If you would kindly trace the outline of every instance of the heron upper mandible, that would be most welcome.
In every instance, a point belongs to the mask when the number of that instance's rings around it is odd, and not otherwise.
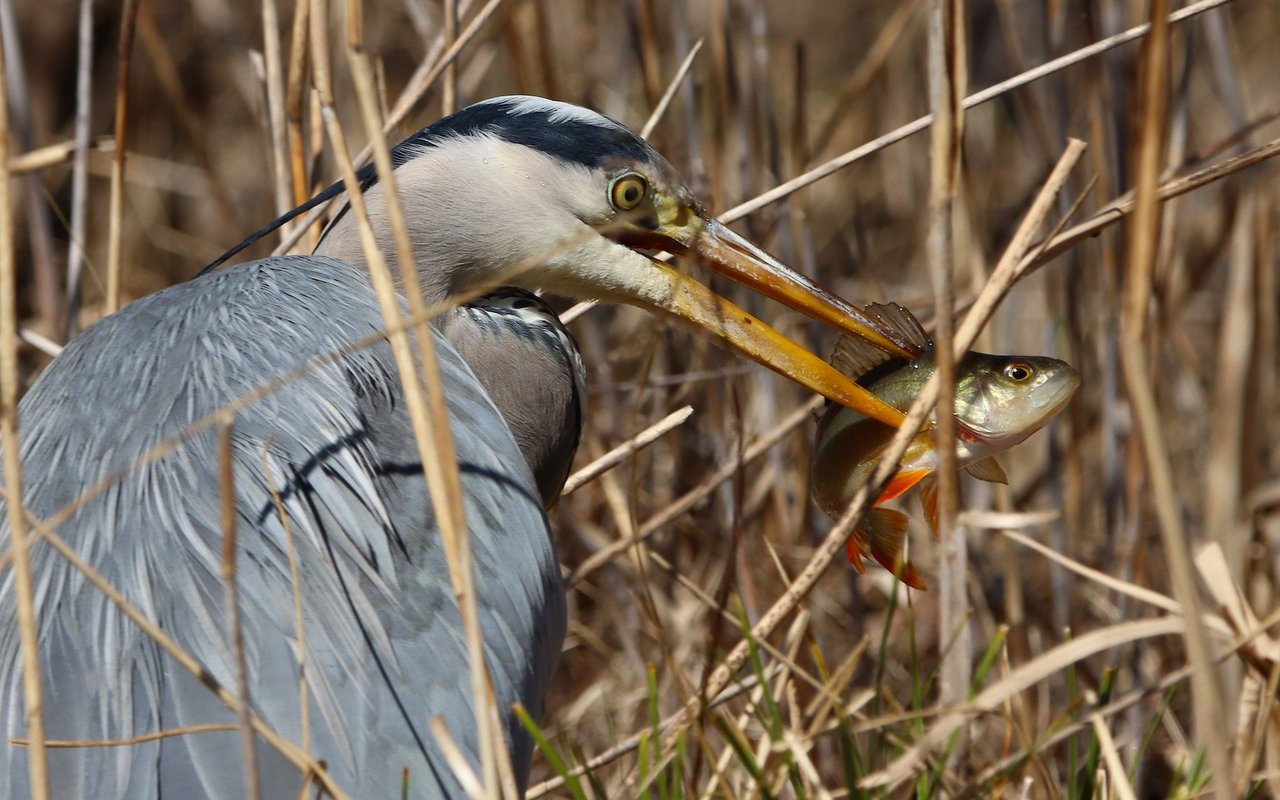
[[[412,797],[452,797],[464,794],[428,726],[438,714],[475,770],[478,752],[464,639],[431,504],[390,348],[382,343],[323,361],[236,413],[232,430],[238,539],[237,566],[248,689],[253,709],[275,731],[310,748],[340,789],[358,798],[399,798],[405,773]],[[134,302],[85,331],[43,373],[20,404],[26,511],[40,521],[73,507],[56,532],[224,687],[237,686],[223,597],[217,433],[206,429],[161,457],[128,470],[141,456],[211,413],[310,360],[332,355],[383,327],[352,214],[338,214],[312,256],[267,258],[208,274]],[[538,98],[506,96],[472,105],[416,134],[392,151],[426,303],[498,283],[635,305],[685,320],[816,392],[894,425],[902,418],[822,361],[701,284],[644,254],[652,249],[699,256],[716,270],[809,315],[902,355],[904,348],[853,309],[708,217],[670,165],[635,133],[591,110]],[[517,701],[539,714],[565,629],[563,589],[543,507],[563,482],[580,424],[580,369],[572,342],[537,299],[508,294],[445,314],[435,333],[463,487],[487,665],[518,782],[525,780],[532,747],[508,709]],[[126,740],[195,725],[234,724],[237,717],[49,546],[37,542],[32,553],[47,736],[58,740]],[[248,792],[237,732],[223,729],[144,739],[124,746],[50,750],[49,773],[55,798],[240,798]],[[26,733],[12,570],[0,582],[0,792],[15,799],[28,796],[26,757],[9,739]],[[259,739],[257,751],[263,797],[296,797],[304,776]],[[373,172],[365,172],[365,195],[379,245],[392,252],[386,200]],[[294,627],[294,590],[301,599],[305,648]],[[289,539],[297,551],[298,585],[290,578]],[[300,673],[308,680],[306,715],[297,689]],[[7,513],[0,551],[9,551]]]

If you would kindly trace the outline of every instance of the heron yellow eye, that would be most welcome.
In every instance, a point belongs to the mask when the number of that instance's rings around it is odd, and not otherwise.
[[[1003,373],[1010,379],[1016,382],[1023,382],[1028,380],[1034,375],[1034,370],[1028,365],[1021,363],[1014,363],[1006,366]]]
[[[610,188],[610,199],[613,206],[620,211],[629,211],[638,207],[648,194],[648,181],[642,176],[635,173],[627,173],[615,179]]]

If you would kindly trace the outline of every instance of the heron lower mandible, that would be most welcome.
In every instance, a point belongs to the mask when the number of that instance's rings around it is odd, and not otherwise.
[[[235,414],[231,435],[238,537],[237,566],[248,690],[253,709],[274,731],[308,748],[340,789],[358,798],[398,798],[405,772],[413,797],[457,797],[463,792],[428,726],[439,715],[475,770],[478,756],[465,643],[432,506],[393,359],[385,342],[333,358],[383,326],[353,214],[339,213],[312,256],[267,258],[212,273],[136,301],[84,332],[48,367],[20,404],[26,512],[41,521],[69,509],[56,532],[132,604],[198,660],[211,680],[235,688],[237,671],[224,610],[217,431],[208,428],[135,468],[142,456],[222,407],[290,373],[290,379]],[[504,97],[470,106],[404,141],[392,151],[426,304],[501,282],[639,306],[686,321],[805,386],[893,425],[902,417],[810,353],[701,284],[644,254],[648,249],[698,255],[718,271],[817,319],[902,355],[904,347],[857,312],[708,217],[665,160],[629,129],[592,111],[539,98]],[[558,325],[526,337],[541,306],[509,297],[446,314],[435,334],[463,489],[487,666],[518,783],[526,779],[531,747],[508,708],[517,701],[539,714],[565,629],[563,588],[543,509],[563,481],[580,422],[577,353]],[[246,797],[247,787],[234,714],[48,545],[38,542],[32,553],[47,736],[59,740],[121,740],[219,722],[225,729],[151,738],[124,746],[51,750],[48,771],[55,797],[134,798]],[[0,582],[0,795],[27,797],[27,758],[9,739],[26,734],[12,570]],[[260,739],[257,750],[263,797],[296,797],[304,776]],[[368,170],[363,188],[378,244],[393,251],[383,188]],[[295,591],[302,607],[302,638],[294,623]],[[291,579],[290,548],[296,549],[299,581]],[[300,674],[308,681],[305,712],[298,687]],[[0,553],[9,549],[6,513]],[[542,357],[512,357],[511,346]],[[558,385],[548,396],[526,389]],[[316,368],[289,373],[310,359]]]

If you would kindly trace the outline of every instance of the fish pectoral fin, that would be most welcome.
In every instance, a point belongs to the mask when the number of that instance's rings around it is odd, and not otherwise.
[[[922,508],[935,540],[939,539],[938,494],[938,485],[934,479],[921,482],[919,496]]]
[[[900,470],[889,480],[880,496],[874,504],[879,505],[887,501],[898,497],[910,489],[930,474],[930,469],[914,469]]]
[[[984,481],[1008,485],[1009,481],[1005,472],[994,456],[990,456],[973,462],[965,467],[965,471],[973,477]]]
[[[872,557],[904,583],[909,586],[922,591],[928,588],[913,566],[902,558],[902,547],[906,537],[909,519],[905,513],[891,509],[875,508],[868,513],[857,535],[864,535]]]

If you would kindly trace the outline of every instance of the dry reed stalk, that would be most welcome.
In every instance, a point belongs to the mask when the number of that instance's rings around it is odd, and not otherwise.
[[[312,79],[312,85],[317,102],[321,102],[325,95],[332,97],[333,87],[332,61],[330,51],[329,12],[329,0],[310,0],[308,41]],[[286,245],[282,243],[276,253]]]
[[[1246,641],[1236,649],[1240,657],[1260,675],[1267,676],[1280,662],[1280,642],[1267,632],[1244,597],[1231,573],[1230,567],[1220,543],[1210,542],[1199,547],[1194,555],[1195,566],[1211,595],[1226,623],[1227,632]],[[1261,629],[1261,633],[1250,634]]]
[[[17,330],[17,334],[20,340],[42,353],[54,358],[62,352],[63,347],[50,339],[19,324]]]
[[[1240,580],[1245,572],[1247,540],[1236,535],[1242,494],[1245,417],[1251,367],[1254,361],[1254,310],[1251,298],[1254,292],[1254,226],[1257,222],[1255,201],[1250,194],[1241,198],[1232,234],[1225,289],[1222,293],[1222,324],[1219,332],[1204,487],[1203,528],[1206,538],[1219,542],[1224,549],[1234,580]]]
[[[1263,699],[1273,697],[1276,690],[1274,683],[1280,680],[1280,643],[1264,632],[1238,652],[1248,668],[1244,673],[1237,703],[1236,731],[1233,741],[1233,759],[1231,773],[1234,779],[1233,796],[1246,796],[1252,767],[1260,758],[1272,707]],[[1195,566],[1222,614],[1237,634],[1257,628],[1258,620],[1240,591],[1220,541],[1200,546],[1195,555]]]
[[[1207,751],[1214,790],[1220,797],[1229,797],[1232,783],[1220,688],[1215,677],[1209,643],[1199,620],[1199,599],[1188,551],[1189,541],[1182,525],[1180,506],[1162,433],[1147,357],[1147,323],[1161,218],[1157,187],[1164,156],[1168,87],[1169,47],[1168,0],[1153,0],[1150,7],[1151,30],[1144,55],[1140,103],[1143,122],[1134,147],[1135,203],[1125,260],[1127,264],[1121,331],[1123,339],[1121,358],[1124,380],[1137,425],[1138,437],[1154,496],[1155,507],[1174,596],[1184,608],[1188,620],[1184,636],[1192,671],[1192,696],[1197,732]]]
[[[247,661],[245,654],[237,580],[236,560],[237,552],[236,508],[233,447],[232,438],[234,418],[226,418],[219,427],[217,443],[218,455],[220,524],[222,536],[221,549],[221,565],[226,613],[240,705],[239,713],[241,750],[247,796],[252,800],[260,800],[261,790],[252,723],[252,700],[249,690]]]
[[[415,433],[424,474],[433,503],[466,640],[472,683],[472,698],[485,797],[496,798],[500,790],[498,760],[509,761],[501,734],[490,724],[493,716],[487,708],[492,700],[480,629],[469,536],[463,509],[463,490],[456,460],[443,383],[440,374],[431,331],[423,321],[414,331],[423,373],[420,381],[409,339],[403,332],[390,338]],[[389,149],[382,136],[377,98],[364,50],[360,3],[348,5],[346,32],[348,60],[387,204],[399,270],[411,312],[419,316],[425,311],[402,205],[399,201]],[[321,92],[330,139],[342,169],[348,200],[359,224],[361,237],[386,326],[403,324],[395,282],[378,247],[364,204],[360,186],[342,131],[332,110],[332,96],[326,86]]]
[[[45,746],[50,749],[80,749],[89,747],[100,748],[123,747],[156,741],[168,738],[214,732],[235,732],[240,730],[240,723],[208,723],[167,729],[137,736],[120,739],[90,740],[46,740]],[[16,746],[28,747],[32,744],[28,738],[12,737],[7,741]]]
[[[741,621],[726,608],[722,599],[712,597],[696,582],[680,572],[675,566],[654,550],[645,550],[646,554],[651,561],[667,573],[707,609],[733,626]],[[760,650],[774,660],[779,668],[787,671],[799,679],[815,692],[818,697],[824,698],[830,703],[842,702],[819,678],[810,674],[800,667],[794,656],[785,654],[766,641],[761,641],[756,643]],[[807,616],[802,610],[797,616],[797,621],[806,620]]]
[[[1115,742],[1105,721],[1099,713],[1095,712],[1090,715],[1090,720],[1103,756],[1109,778],[1108,788],[1115,792],[1115,796],[1121,800],[1137,800],[1133,789],[1128,780],[1126,771],[1118,753]],[[1110,796],[1109,792],[1104,792],[1104,796]]]
[[[8,173],[10,139],[7,84],[6,53],[0,48],[0,443],[3,447],[4,491],[8,517],[20,652],[25,720],[31,745],[28,751],[29,790],[33,800],[46,800],[49,796],[49,779],[45,737],[37,613],[29,554],[27,522],[24,508],[18,412],[19,380],[16,331],[17,327],[16,283],[14,256],[13,212],[10,177]]]
[[[278,5],[275,0],[261,0],[261,16],[263,31],[263,53],[265,69],[265,101],[267,130],[273,177],[272,185],[276,215],[282,215],[293,207],[291,165],[288,153],[286,126],[285,98],[286,90],[280,38]]]
[[[290,44],[284,102],[289,170],[291,178],[291,201],[293,205],[300,205],[307,199],[310,192],[307,143],[305,138],[303,124],[304,105],[308,94],[308,86],[306,82],[310,23],[309,18],[312,3],[308,0],[299,0],[295,5],[290,37]],[[284,233],[294,229],[292,223]]]
[[[728,223],[752,213],[826,177],[864,158],[929,127],[933,122],[933,115],[926,115],[829,160],[721,214],[721,221]],[[1073,65],[1145,36],[1150,28],[1149,23],[1144,23],[1048,62],[965,98],[961,106],[967,110]],[[1170,15],[1168,21],[1175,24],[1228,3],[1233,0],[1200,0]]]
[[[81,275],[84,263],[85,234],[87,221],[88,157],[90,141],[93,35],[92,0],[81,0],[78,18],[78,36],[76,82],[76,106],[74,136],[74,161],[72,175],[71,220],[66,270],[64,335],[68,340],[78,328],[76,320],[79,312]]]
[[[448,765],[458,779],[469,800],[483,800],[487,796],[487,792],[453,738],[440,716],[433,716],[429,722],[432,734],[440,748]]]
[[[127,147],[129,79],[133,40],[140,0],[124,0],[118,48],[119,67],[117,76],[114,130],[115,147],[112,165],[109,219],[110,231],[109,235],[106,292],[104,310],[107,315],[120,308],[123,246],[124,179]]]
[[[640,131],[641,138],[648,139],[665,114],[668,107],[675,94],[688,74],[705,40],[700,38],[694,44],[681,63]]]
[[[442,116],[447,116],[458,110],[458,69],[456,59],[445,67],[442,80]],[[443,40],[446,48],[452,46],[457,39],[457,32],[459,16],[457,0],[443,0],[442,5],[443,27]]]
[[[936,309],[954,308],[954,270],[957,257],[955,237],[958,216],[963,213],[959,191],[964,127],[963,97],[967,85],[964,10],[961,0],[932,0],[928,20],[928,65],[930,104],[932,108],[929,225],[926,251]],[[937,531],[941,545],[939,600],[941,630],[944,636],[956,638],[944,656],[939,676],[940,702],[948,706],[964,699],[970,683],[972,638],[967,621],[971,613],[966,590],[968,563],[965,529],[955,523],[959,510],[958,470],[955,449],[956,427],[953,413],[957,354],[952,352],[954,318],[949,312],[935,315],[935,355],[939,389],[937,403],[944,412],[937,415],[935,424],[939,462],[937,473]]]
[[[15,176],[37,171],[66,162],[74,157],[77,145],[74,139],[38,148],[16,156],[11,156],[9,163],[9,174]],[[112,152],[114,148],[114,140],[109,137],[99,137],[95,140],[91,140],[90,149],[100,152]]]
[[[609,749],[589,758],[579,765],[569,770],[568,774],[574,777],[579,777],[616,761],[620,758],[636,751],[652,732],[645,730],[627,737]],[[727,688],[724,693],[707,705],[708,712],[744,695],[754,699],[749,704],[753,706],[759,702],[761,695],[755,692],[758,682],[757,676],[751,675]],[[564,776],[557,776],[530,787],[526,793],[527,800],[536,800],[564,786]],[[680,716],[678,712],[667,717],[658,723],[658,730],[664,732],[679,722]],[[778,667],[766,667],[766,670],[776,670]]]
[[[567,496],[614,467],[630,456],[645,448],[685,422],[693,415],[693,406],[686,405],[655,423],[575,472],[567,479],[561,492],[561,496]]]
[[[197,166],[193,167],[199,175],[199,198],[216,212],[219,224],[218,238],[232,237],[239,230],[234,218],[234,204],[213,165],[212,150],[205,135],[206,128],[192,105],[192,93],[187,89],[172,52],[171,40],[162,35],[152,5],[141,4],[137,16],[137,36],[151,68],[149,76],[158,82],[163,96],[163,101],[171,111],[183,141],[190,143]],[[137,182],[139,167],[152,157],[135,150],[130,156],[129,182]],[[139,122],[148,118],[142,114],[138,114]]]
[[[969,517],[982,527],[989,527],[1002,535],[1075,573],[1100,585],[1148,604],[1172,614],[1182,614],[1182,606],[1174,600],[1164,595],[1131,582],[1120,579],[1080,563],[1005,525],[981,525],[977,519]]]
[[[41,175],[30,174],[21,179],[21,208],[26,219],[31,263],[32,302],[37,323],[51,332],[58,329],[64,303],[59,286],[59,271],[52,223],[53,207],[45,198]],[[7,67],[9,110],[9,128],[14,140],[11,146],[23,150],[32,149],[36,123],[21,41],[17,33],[13,3],[0,4],[0,35],[4,40],[4,50],[9,60]]]

